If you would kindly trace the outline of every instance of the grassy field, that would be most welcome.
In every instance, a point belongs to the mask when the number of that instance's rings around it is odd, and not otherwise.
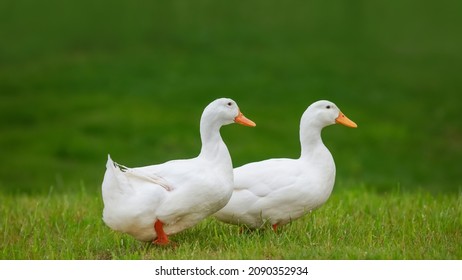
[[[462,259],[462,235],[460,228],[462,213],[462,201],[460,197],[449,195],[434,196],[422,193],[395,193],[381,195],[358,189],[354,191],[340,191],[320,210],[281,228],[276,235],[270,228],[260,231],[239,233],[239,227],[223,224],[210,217],[195,227],[171,237],[173,245],[162,247],[136,241],[129,236],[113,232],[103,224],[100,215],[102,210],[101,199],[88,194],[84,191],[70,195],[29,196],[1,197],[7,203],[0,206],[0,212],[3,224],[0,251],[1,257],[15,259],[234,259]]]
[[[462,154],[462,120],[460,116],[462,58],[461,1],[439,1],[395,0],[378,3],[367,1],[257,1],[142,1],[58,1],[5,0],[0,3],[0,229],[3,234],[0,246],[0,259],[56,259],[159,258],[186,259],[201,258],[288,259],[311,258],[460,259],[462,178],[460,174]],[[101,221],[102,206],[100,188],[108,152],[117,161],[128,166],[140,166],[196,156],[200,150],[199,119],[204,106],[217,97],[230,97],[236,100],[244,114],[258,124],[252,129],[233,125],[223,128],[222,133],[235,165],[275,157],[295,157],[299,155],[298,129],[300,117],[308,105],[319,99],[327,99],[336,103],[346,115],[359,125],[358,130],[335,126],[324,130],[323,137],[337,164],[337,184],[327,205],[311,215],[288,226],[277,236],[268,231],[238,236],[236,228],[209,220],[173,238],[179,245],[175,248],[155,248],[110,231]]]

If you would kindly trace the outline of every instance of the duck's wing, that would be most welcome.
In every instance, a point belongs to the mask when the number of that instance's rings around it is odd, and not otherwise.
[[[127,178],[134,180],[140,180],[152,183],[158,185],[162,187],[166,190],[169,191],[173,190],[173,188],[171,184],[161,176],[153,173],[143,171],[143,169],[137,168],[130,168],[120,164],[113,162],[114,166],[124,173]]]
[[[250,163],[234,169],[234,188],[232,197],[226,206],[215,214],[215,217],[224,222],[235,224],[245,224],[253,228],[257,228],[263,225],[268,217],[263,216],[267,209],[276,207],[280,204],[277,200],[283,199],[286,193],[290,194],[287,188],[295,184],[297,179],[296,175],[297,166],[292,159],[270,159],[262,161]]]
[[[280,159],[271,159],[258,162],[250,163],[234,169],[234,175],[235,185],[234,190],[235,192],[242,191],[248,191],[259,197],[266,197],[271,193],[282,189],[295,183],[297,179],[297,174],[299,173],[299,169],[294,159],[287,159],[284,158]]]
[[[105,178],[106,185],[115,185],[119,187],[122,191],[127,188],[134,189],[141,185],[145,186],[147,185],[155,187],[159,186],[167,191],[173,190],[173,186],[166,180],[163,177],[152,172],[148,172],[142,168],[130,168],[115,162],[108,155],[108,159],[106,167],[107,169],[106,173]],[[115,184],[111,184],[111,182],[115,182]]]

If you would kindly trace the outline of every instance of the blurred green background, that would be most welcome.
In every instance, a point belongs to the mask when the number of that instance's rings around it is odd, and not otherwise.
[[[358,129],[335,126],[324,129],[323,138],[336,160],[338,188],[349,188],[359,185],[379,191],[424,189],[433,192],[461,192],[462,126],[460,105],[462,88],[462,1],[434,1],[402,0],[376,1],[357,0],[257,1],[168,0],[160,1],[113,1],[1,0],[0,7],[0,186],[1,192],[40,194],[86,189],[99,192],[108,152],[117,161],[130,167],[159,163],[172,159],[195,157],[200,150],[199,119],[203,108],[216,97],[231,97],[237,101],[245,115],[257,123],[256,129],[233,125],[223,128],[222,133],[235,165],[275,157],[298,157],[300,150],[298,136],[299,120],[306,107],[318,99],[327,99],[336,103],[347,116],[359,125]]]

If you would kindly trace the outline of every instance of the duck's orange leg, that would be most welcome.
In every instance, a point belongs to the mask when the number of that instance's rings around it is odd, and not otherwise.
[[[272,227],[273,231],[276,233],[277,232],[278,224],[273,224]]]
[[[154,228],[157,234],[157,238],[153,241],[153,244],[162,245],[167,245],[169,242],[168,237],[165,233],[163,229],[163,224],[160,220],[156,220],[156,221],[154,224]]]

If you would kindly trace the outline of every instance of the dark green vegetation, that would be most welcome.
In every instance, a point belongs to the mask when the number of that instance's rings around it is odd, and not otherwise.
[[[3,0],[0,4],[0,230],[0,258],[359,258],[461,258],[462,254],[456,245],[461,244],[461,195],[462,123],[460,111],[462,84],[461,1],[320,1],[106,1]],[[337,163],[337,184],[331,200],[314,214],[294,223],[278,236],[267,233],[246,236],[242,239],[232,237],[237,230],[210,220],[173,238],[181,244],[177,249],[157,250],[110,231],[101,222],[100,186],[108,152],[117,161],[130,167],[159,163],[171,159],[193,157],[200,151],[199,118],[204,107],[216,97],[230,97],[236,100],[245,114],[257,123],[256,129],[233,125],[223,128],[222,133],[236,165],[273,157],[295,157],[299,155],[298,127],[301,114],[310,103],[319,99],[328,99],[336,103],[348,117],[358,123],[358,130],[335,126],[325,129],[323,136]],[[253,253],[244,251],[250,243],[261,247]]]

